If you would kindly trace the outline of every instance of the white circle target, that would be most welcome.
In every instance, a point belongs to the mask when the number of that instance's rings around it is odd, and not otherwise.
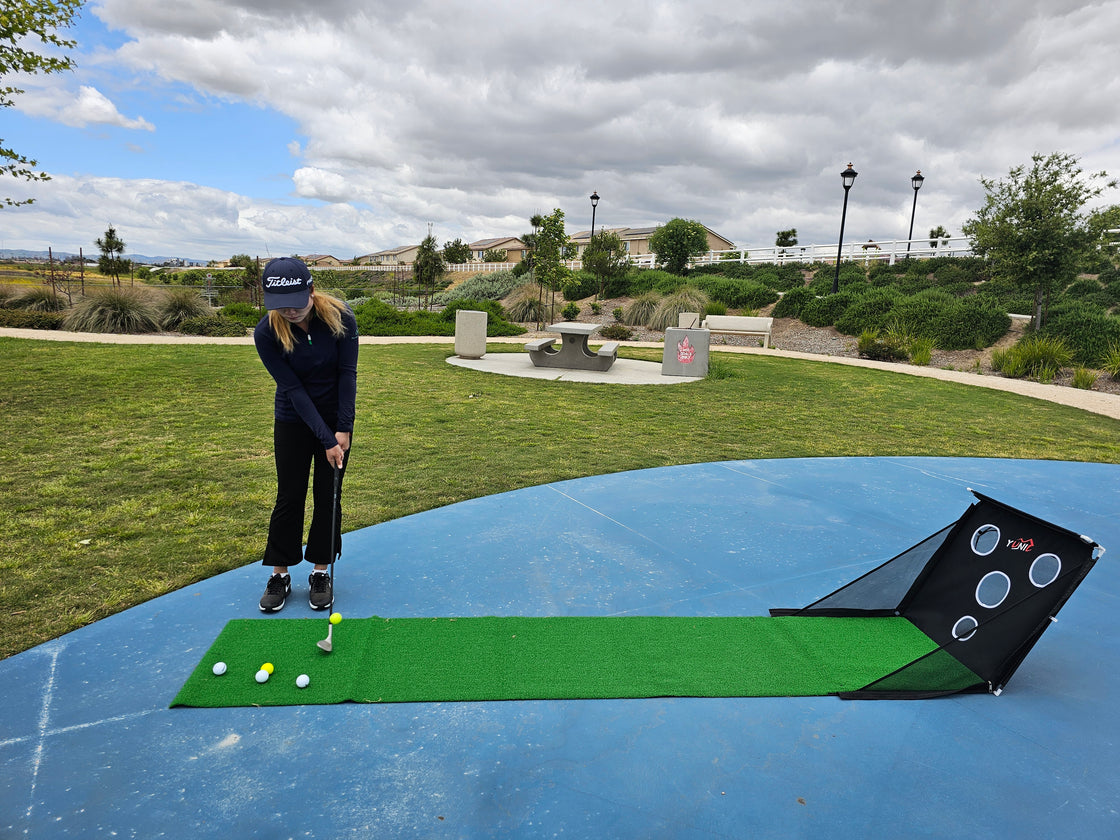
[[[1001,536],[1000,530],[997,526],[990,524],[985,524],[976,529],[971,539],[971,546],[974,553],[980,556],[986,556],[990,554],[998,547]]]
[[[978,627],[978,621],[970,615],[966,615],[957,620],[952,629],[952,634],[955,640],[966,641],[972,638]]]
[[[1038,588],[1043,588],[1054,582],[1060,574],[1062,565],[1060,558],[1051,552],[1037,557],[1031,565],[1029,572],[1029,578],[1032,584]]]
[[[1010,593],[1011,587],[1011,581],[1008,575],[1000,571],[992,571],[985,575],[977,585],[975,595],[977,603],[981,606],[990,609],[1000,606]]]

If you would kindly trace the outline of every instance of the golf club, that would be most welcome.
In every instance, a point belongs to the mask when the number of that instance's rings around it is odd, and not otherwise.
[[[336,551],[335,538],[337,527],[340,487],[342,467],[334,467],[334,483],[332,501],[330,551],[330,576],[332,600],[328,612],[328,634],[326,639],[317,642],[317,647],[329,654],[332,650],[332,643],[333,625],[330,621],[329,616],[333,611],[334,592],[335,582],[334,571],[335,555]]]

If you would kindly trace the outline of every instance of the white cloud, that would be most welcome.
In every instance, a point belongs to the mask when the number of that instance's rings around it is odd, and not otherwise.
[[[531,213],[563,207],[571,230],[589,226],[589,192],[601,193],[597,219],[612,225],[654,223],[678,215],[695,218],[742,244],[769,244],[779,228],[798,227],[803,242],[835,239],[842,196],[838,175],[850,159],[860,174],[849,205],[848,235],[862,239],[904,236],[909,222],[910,176],[920,167],[928,178],[918,201],[917,231],[942,223],[956,233],[982,197],[978,176],[999,176],[1037,151],[1067,151],[1084,156],[1086,169],[1120,170],[1120,84],[1112,68],[1120,5],[1058,0],[1046,3],[981,5],[955,0],[928,7],[857,0],[842,5],[820,0],[794,0],[775,6],[748,4],[574,0],[564,4],[469,3],[464,0],[329,0],[314,4],[292,0],[187,0],[165,5],[141,0],[101,0],[92,11],[128,40],[97,67],[124,68],[149,87],[271,108],[295,120],[300,138],[275,137],[291,160],[292,199],[308,206],[277,206],[239,195],[237,218],[215,218],[216,256],[240,234],[307,243],[310,250],[374,250],[422,238],[428,223],[463,239],[522,232]],[[47,96],[41,107],[59,118],[152,130],[144,117],[126,118],[91,84],[67,105]]]
[[[93,125],[108,125],[133,130],[155,131],[155,126],[142,117],[128,118],[121,114],[113,102],[92,85],[81,85],[77,93],[62,87],[40,87],[16,99],[16,107],[28,115],[52,120],[68,126],[81,128]]]

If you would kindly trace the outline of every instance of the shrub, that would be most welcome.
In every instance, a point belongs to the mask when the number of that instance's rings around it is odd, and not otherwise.
[[[1120,344],[1111,344],[1107,349],[1103,355],[1101,363],[1101,369],[1108,373],[1114,379],[1120,379]]]
[[[732,308],[746,308],[757,309],[773,303],[779,299],[779,295],[774,289],[753,281],[720,277],[701,278],[698,285],[711,299],[721,302]]]
[[[688,282],[684,277],[660,270],[654,269],[639,269],[631,277],[629,287],[631,295],[640,296],[648,292],[655,291],[662,295],[671,294],[679,289]]]
[[[772,312],[772,316],[778,318],[799,318],[805,305],[815,297],[813,293],[809,288],[803,286],[786,292],[779,300]]]
[[[1078,367],[1074,370],[1071,384],[1073,387],[1086,390],[1091,390],[1095,383],[1097,376],[1095,372],[1085,367]]]
[[[483,300],[500,300],[508,296],[522,281],[512,270],[503,270],[489,273],[476,275],[465,280],[454,288],[436,294],[433,299],[437,305],[446,305],[456,299]]]
[[[632,338],[633,334],[632,330],[620,323],[615,323],[606,326],[599,330],[599,335],[610,340],[628,340]]]
[[[1109,314],[1102,308],[1086,302],[1065,302],[1052,308],[1041,330],[1042,334],[1061,338],[1072,352],[1074,363],[1087,366],[1095,366],[1113,343],[1120,344],[1120,318]]]
[[[1072,353],[1060,338],[1033,333],[1024,337],[1015,345],[1005,351],[994,351],[992,357],[992,367],[1007,376],[1017,378],[1031,377],[1043,382],[1052,381],[1061,368],[1068,366],[1072,360]]]
[[[841,263],[839,278],[839,291],[849,289],[854,290],[868,286],[867,275],[862,264],[851,262]],[[829,265],[822,265],[815,271],[809,286],[817,295],[830,295],[835,275],[835,266]]]
[[[664,330],[669,327],[676,327],[679,321],[679,315],[683,312],[703,312],[709,302],[708,296],[698,288],[687,285],[677,292],[661,300],[648,322],[651,329]]]
[[[180,322],[178,326],[178,331],[183,334],[189,335],[219,337],[236,337],[245,336],[248,328],[238,321],[217,315],[207,315],[187,318]]]
[[[869,329],[862,332],[857,343],[859,357],[883,361],[904,361],[908,359],[908,354],[905,348],[897,342],[897,337],[881,334],[878,329]]]
[[[829,295],[822,297],[815,297],[806,303],[801,312],[801,320],[810,326],[821,327],[832,326],[836,320],[845,310],[852,300],[852,292],[842,291],[834,295]]]
[[[67,312],[63,322],[65,329],[83,332],[133,334],[149,333],[159,331],[158,312],[149,299],[127,289],[110,289],[82,298]]]
[[[953,303],[945,308],[932,324],[932,334],[937,346],[945,350],[982,349],[993,344],[1006,333],[1012,322],[1005,310],[990,298],[983,296],[972,296],[967,298],[956,299]]]
[[[899,293],[893,287],[871,288],[858,295],[835,321],[836,330],[847,335],[858,335],[867,330],[879,330],[885,327],[891,316],[891,311],[899,298]]]
[[[7,304],[11,307],[30,311],[47,312],[61,312],[67,308],[67,303],[48,287],[31,287],[25,291],[12,297]]]
[[[663,296],[655,292],[646,292],[633,299],[623,312],[622,323],[631,326],[648,325],[652,318]]]
[[[563,286],[562,293],[565,300],[572,301],[580,300],[597,294],[599,286],[598,279],[591,271],[580,271],[572,273]]]
[[[561,314],[564,319],[570,321],[574,320],[580,315],[580,307],[574,302],[570,302],[561,310]]]
[[[43,329],[56,330],[61,329],[64,321],[64,314],[57,312],[46,312],[30,310],[0,308],[0,326],[13,328],[28,329]]]
[[[516,287],[506,300],[506,309],[511,320],[522,322],[538,322],[544,319],[545,306],[540,297],[540,288],[534,283],[525,283]]]
[[[933,325],[946,309],[956,305],[956,298],[941,289],[930,289],[902,298],[896,302],[891,312],[891,320],[914,336],[932,337],[934,333]]]
[[[617,307],[612,310],[612,317],[614,317],[615,321],[621,323],[623,319],[623,311],[622,307]]]
[[[709,315],[727,315],[727,307],[722,303],[713,301],[706,304],[703,310],[702,314],[706,316]]]
[[[170,292],[161,299],[157,305],[158,319],[161,328],[168,331],[175,331],[183,321],[193,318],[205,317],[213,314],[209,303],[199,294],[195,291],[190,289],[178,289]]]
[[[221,317],[238,322],[247,327],[254,327],[264,315],[264,311],[248,303],[242,302],[235,302],[222,307],[219,313]],[[356,305],[365,299],[356,299],[351,305]]]

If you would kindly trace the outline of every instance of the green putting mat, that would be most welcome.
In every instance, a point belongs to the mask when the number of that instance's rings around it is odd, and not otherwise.
[[[346,619],[333,629],[333,653],[319,651],[316,642],[326,637],[325,619],[248,619],[229,622],[170,705],[208,707],[384,702],[621,698],[672,696],[816,696],[856,690],[937,649],[931,640],[904,618],[770,617],[513,617]],[[975,682],[975,676],[946,656],[947,663],[925,677],[941,688],[955,681]],[[274,671],[268,682],[258,685],[254,676],[264,662],[273,663]],[[213,675],[212,666],[221,660],[228,665],[224,676]],[[307,689],[295,686],[300,673],[311,678]]]

